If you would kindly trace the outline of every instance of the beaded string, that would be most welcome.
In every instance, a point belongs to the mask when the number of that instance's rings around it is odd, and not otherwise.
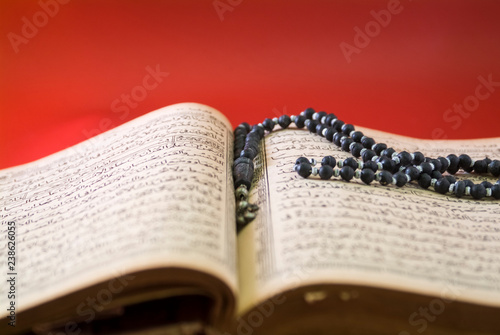
[[[452,194],[458,197],[469,196],[478,200],[488,196],[500,200],[500,180],[493,184],[487,181],[475,184],[470,180],[457,180],[453,177],[460,169],[466,172],[488,173],[495,177],[500,176],[500,161],[487,158],[475,161],[465,154],[459,155],[451,154],[446,157],[431,158],[425,156],[420,152],[409,153],[405,151],[397,152],[383,143],[376,143],[374,139],[366,136],[361,131],[356,131],[353,125],[344,123],[333,114],[324,112],[315,112],[313,108],[308,108],[298,115],[283,115],[278,118],[267,118],[261,123],[251,126],[245,122],[240,124],[235,130],[234,161],[233,172],[236,200],[236,213],[237,225],[239,230],[255,218],[258,206],[248,203],[248,197],[254,170],[253,160],[258,155],[260,142],[266,132],[271,133],[277,124],[284,130],[293,122],[298,129],[306,127],[309,131],[325,138],[353,156],[346,159],[337,161],[333,156],[325,156],[321,162],[321,167],[316,168],[316,159],[298,158],[293,169],[302,177],[317,176],[325,180],[340,176],[342,180],[347,181],[356,178],[367,184],[377,181],[382,185],[392,184],[397,187],[401,187],[412,181],[416,181],[421,188],[426,189],[432,186],[439,194]]]

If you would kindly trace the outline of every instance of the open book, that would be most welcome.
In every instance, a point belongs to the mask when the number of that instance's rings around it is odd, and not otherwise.
[[[330,153],[340,159],[350,156],[321,137],[293,128],[274,131],[262,140],[250,200],[260,206],[256,219],[236,235],[234,189],[232,180],[233,134],[231,125],[220,112],[201,104],[187,103],[162,108],[60,152],[34,162],[0,171],[1,261],[2,283],[0,287],[0,333],[75,334],[165,334],[177,331],[180,323],[215,334],[408,334],[433,333],[500,334],[500,201],[450,197],[421,189],[411,184],[401,188],[336,180],[302,179],[292,170],[297,156],[320,158]],[[500,157],[500,138],[462,141],[425,141],[363,129],[364,133],[399,150],[420,151],[431,157],[452,153],[467,153],[473,158]],[[487,176],[466,176],[484,180]]]

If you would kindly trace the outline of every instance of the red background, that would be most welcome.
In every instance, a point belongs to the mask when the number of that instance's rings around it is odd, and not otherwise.
[[[44,3],[55,12],[54,0],[35,1],[0,1],[0,151],[0,168],[31,161],[62,149],[152,110],[178,102],[192,101],[207,104],[224,112],[235,126],[242,121],[253,123],[285,113],[295,114],[308,107],[335,113],[346,122],[391,132],[422,138],[442,137],[465,138],[500,136],[500,86],[469,113],[462,115],[445,111],[475,94],[479,75],[500,83],[500,1],[461,1],[401,0],[398,11],[384,27],[371,24],[370,41],[351,54],[349,64],[340,47],[342,42],[355,46],[355,27],[364,31],[374,18],[370,11],[380,12],[395,0],[373,1],[252,1],[248,0],[170,1],[76,1],[60,4],[52,17],[40,13]],[[148,66],[157,67],[170,74],[122,119],[111,107],[112,102],[142,84]],[[23,25],[39,23],[35,35],[13,44],[13,36],[23,38]],[[214,5],[227,6],[217,11]]]

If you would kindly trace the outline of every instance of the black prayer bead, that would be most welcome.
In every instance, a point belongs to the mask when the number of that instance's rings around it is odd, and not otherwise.
[[[486,188],[490,188],[494,185],[493,184],[487,181],[482,181],[480,184],[484,186]]]
[[[326,132],[325,137],[329,142],[333,141],[333,137],[335,133],[336,134],[335,130],[331,127],[328,127]]]
[[[486,160],[484,159],[482,160],[477,160],[474,164],[473,168],[475,173],[486,173],[488,169],[488,165]]]
[[[330,126],[331,126],[331,122],[335,119],[336,119],[336,116],[333,114],[331,113],[326,116],[324,124]]]
[[[353,125],[351,124],[344,124],[341,128],[341,130],[345,135],[350,136],[350,133],[355,129]]]
[[[454,177],[451,175],[446,175],[445,178],[451,183],[455,183],[456,181],[455,177]]]
[[[465,191],[466,185],[464,181],[459,181],[455,183],[454,190],[454,194],[459,198],[465,195]]]
[[[493,160],[488,166],[488,171],[495,177],[496,177],[500,176],[500,161],[498,160]]]
[[[419,170],[415,167],[414,166],[410,166],[405,169],[405,174],[409,176],[411,180],[416,180],[419,178],[420,174]]]
[[[297,128],[300,129],[304,127],[306,119],[305,116],[301,115],[299,115],[295,117],[295,121],[294,122]]]
[[[425,173],[421,173],[419,178],[418,183],[421,188],[427,189],[431,184],[431,179],[430,175],[429,175]]]
[[[315,133],[316,131],[316,126],[318,125],[318,121],[314,120],[309,120],[307,124],[306,125],[307,129],[312,133]]]
[[[263,138],[265,133],[263,128],[257,125],[254,125],[251,132],[257,133],[259,137],[259,139],[262,139]]]
[[[347,137],[346,137],[342,140],[341,141],[341,147],[343,151],[349,152],[350,144],[354,142],[353,141],[351,138]]]
[[[288,127],[291,123],[291,118],[287,115],[281,115],[278,119],[278,123],[281,128],[284,129],[288,128]]]
[[[431,175],[431,178],[436,179],[441,179],[443,178],[442,174],[438,171],[432,171],[430,175]]]
[[[442,157],[438,157],[438,159],[441,163],[441,167],[440,172],[443,173],[448,169],[449,165],[448,160],[446,158]]]
[[[378,166],[377,166],[376,162],[370,160],[363,163],[363,169],[367,168],[370,169],[375,172],[378,170]]]
[[[373,150],[369,149],[365,149],[361,154],[362,159],[364,162],[371,161],[371,160],[376,154]]]
[[[384,170],[388,170],[386,171],[392,172],[394,169],[396,164],[395,163],[393,160],[386,156],[383,156],[378,159],[378,162],[382,164],[383,171]]]
[[[385,156],[389,158],[392,158],[392,154],[396,152],[393,148],[388,148],[386,149],[381,152],[381,156]]]
[[[353,178],[354,174],[354,170],[349,166],[345,166],[341,168],[340,173],[341,178],[346,181],[350,181]]]
[[[376,143],[372,148],[373,152],[374,150],[376,154],[380,156],[382,151],[386,149],[387,147],[388,146],[384,143]]]
[[[326,180],[331,178],[333,174],[333,168],[329,165],[322,165],[319,170],[319,174],[320,178]]]
[[[421,164],[425,159],[424,155],[420,152],[415,152],[414,151],[413,156],[412,164],[417,165]]]
[[[434,169],[432,170],[440,172],[442,168],[442,166],[440,160],[436,159],[433,159],[429,162],[434,165]]]
[[[491,187],[491,195],[496,199],[500,199],[500,184],[496,184]]]
[[[336,132],[333,137],[333,143],[336,145],[340,147],[341,145],[341,140],[343,136],[344,138],[344,134],[339,132]]]
[[[442,178],[442,179],[437,180],[434,185],[434,187],[435,191],[441,194],[444,194],[448,192],[449,191],[450,183],[446,178]]]
[[[465,171],[469,172],[472,171],[471,165],[472,161],[472,160],[468,155],[464,154],[463,154],[458,157],[459,159],[459,167]]]
[[[373,138],[364,136],[366,137],[362,138],[361,142],[365,148],[370,149],[375,145],[375,142]]]
[[[384,186],[389,184],[392,183],[392,174],[388,171],[382,170],[384,171],[379,172],[379,183]]]
[[[246,133],[250,132],[252,128],[247,122],[243,122],[241,123],[240,123],[239,127],[243,127],[246,131]]]
[[[344,124],[344,122],[340,120],[336,119],[334,119],[331,124],[331,125],[337,132],[341,132],[342,127]]]
[[[316,111],[312,108],[306,108],[304,111],[304,115],[306,119],[311,119],[313,115],[315,112]]]
[[[240,156],[241,157],[243,157],[248,158],[252,160],[256,157],[257,153],[257,152],[254,148],[250,147],[248,147],[241,151]]]
[[[459,159],[455,154],[451,154],[447,156],[447,158],[450,162],[450,163],[447,169],[448,173],[453,174],[454,174],[458,171],[459,167]]]
[[[422,162],[420,165],[420,166],[422,169],[422,173],[431,174],[431,173],[433,170],[431,164],[427,162]]]
[[[323,133],[323,129],[324,129],[328,126],[324,126],[326,125],[319,123],[316,127],[316,133],[321,136],[324,137]]]
[[[403,187],[407,182],[408,181],[406,176],[407,175],[402,172],[398,172],[393,175],[393,179],[394,177],[396,181],[396,186],[401,187]]]
[[[353,143],[350,147],[350,149],[351,153],[354,157],[359,158],[361,154],[361,150],[364,149],[364,148],[362,144],[357,142],[353,142]]]
[[[266,118],[262,123],[264,129],[270,132],[274,129],[275,123],[272,119],[268,118]]]
[[[296,171],[301,177],[306,178],[310,176],[312,171],[311,164],[309,163],[301,162],[301,163],[295,166]]]
[[[358,166],[357,160],[351,157],[348,158],[343,161],[343,166],[349,166],[354,170],[355,170],[359,167]]]
[[[302,163],[310,163],[308,159],[305,157],[300,157],[296,160],[295,164],[298,165]]]
[[[375,173],[372,169],[368,168],[363,168],[361,171],[360,175],[360,179],[366,184],[370,184],[375,178]]]
[[[336,159],[332,156],[324,156],[321,163],[322,167],[324,165],[328,165],[332,167],[335,167],[336,165]]]
[[[316,118],[320,123],[322,121],[320,120],[324,117],[326,117],[327,113],[323,111],[321,111],[316,114],[317,115]]]
[[[242,184],[246,186],[249,191],[251,186],[251,182],[253,177],[254,167],[252,159],[245,157],[239,157],[234,161],[233,166],[233,171],[234,185],[236,190]]]
[[[472,181],[467,179],[468,180],[464,180],[466,187],[472,187],[474,184]]]
[[[473,198],[478,200],[481,199],[486,196],[486,191],[485,187],[481,184],[475,184],[475,185],[471,187],[470,193]]]
[[[412,159],[411,154],[406,151],[403,151],[399,153],[397,157],[399,158],[400,162],[403,166],[406,166],[410,164]]]
[[[356,142],[361,143],[361,139],[363,138],[364,134],[360,131],[354,131],[351,136],[352,139]]]

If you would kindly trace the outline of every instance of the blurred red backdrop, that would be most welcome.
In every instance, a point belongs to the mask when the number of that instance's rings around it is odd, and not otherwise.
[[[333,112],[347,122],[382,130],[422,138],[466,138],[499,136],[500,107],[500,2],[463,0],[285,1],[214,0],[166,1],[41,0],[37,1],[0,1],[0,67],[0,168],[27,162],[60,150],[150,111],[176,102],[193,101],[210,105],[225,113],[235,127],[241,121],[256,123],[267,117],[297,113],[307,107]],[[143,81],[148,73],[156,71],[158,80]]]

